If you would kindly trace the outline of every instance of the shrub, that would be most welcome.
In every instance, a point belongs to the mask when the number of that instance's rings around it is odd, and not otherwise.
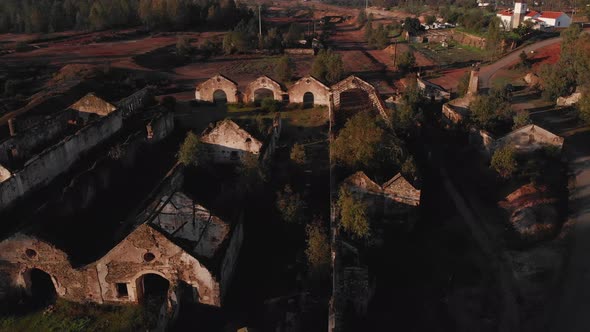
[[[311,274],[321,277],[329,273],[330,265],[330,242],[329,237],[320,220],[317,220],[306,226],[307,243],[307,247],[305,251],[307,258],[308,264]]]
[[[296,143],[293,146],[290,153],[290,159],[296,164],[301,165],[305,164],[306,160],[306,155],[304,146]]]
[[[280,111],[281,107],[281,102],[276,100],[272,98],[266,98],[262,100],[261,105],[262,110],[268,112],[276,112]]]
[[[491,167],[503,178],[510,178],[514,173],[517,169],[517,163],[515,157],[515,152],[514,148],[509,146],[505,146],[500,148],[495,151],[492,157],[491,163]]]
[[[188,132],[184,141],[180,147],[178,154],[178,161],[186,166],[192,165],[198,167],[201,161],[202,150],[202,144],[200,141],[199,137],[192,132]]]
[[[341,187],[337,204],[340,210],[340,227],[350,234],[355,238],[360,239],[367,238],[370,234],[370,229],[369,220],[367,214],[367,208],[364,202],[354,197],[348,189]]]
[[[304,212],[306,205],[299,194],[294,192],[293,191],[290,185],[286,185],[283,190],[278,192],[277,195],[276,206],[284,221],[291,223],[301,223],[304,219]]]

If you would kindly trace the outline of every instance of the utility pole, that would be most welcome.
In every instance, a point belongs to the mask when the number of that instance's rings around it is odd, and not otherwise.
[[[366,0],[366,4],[365,9],[368,9],[368,0]]]
[[[261,6],[260,4],[258,9],[259,19],[259,36],[260,40],[262,40],[262,36],[261,19]]]

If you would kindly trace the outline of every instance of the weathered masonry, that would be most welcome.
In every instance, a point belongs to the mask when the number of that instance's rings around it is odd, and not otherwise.
[[[0,294],[23,291],[29,293],[35,288],[35,274],[44,274],[49,279],[57,295],[66,299],[79,302],[114,303],[140,303],[151,292],[147,280],[155,278],[167,283],[166,309],[169,313],[176,312],[181,298],[213,306],[220,306],[233,276],[243,238],[242,216],[238,214],[230,221],[221,219],[182,191],[183,177],[182,167],[176,166],[161,183],[145,208],[129,220],[126,234],[121,234],[121,240],[95,261],[81,265],[71,262],[69,252],[44,238],[35,228],[14,234],[0,243]],[[75,234],[66,235],[55,233],[59,236],[75,236]],[[79,250],[74,247],[67,250]]]
[[[229,119],[226,119],[210,125],[201,135],[201,140],[204,144],[207,156],[213,163],[228,164],[236,164],[244,161],[248,156],[252,156],[261,162],[265,162],[269,161],[276,148],[280,136],[281,128],[281,120],[278,113],[271,125],[267,127],[265,132],[261,133],[257,137],[247,130],[241,127],[235,122]]]
[[[0,144],[0,162],[3,175],[0,179],[0,211],[12,204],[19,198],[34,190],[47,184],[57,176],[65,172],[79,159],[81,155],[108,139],[120,130],[123,124],[123,115],[110,104],[90,93],[66,110],[59,113],[27,131],[8,138]]]
[[[285,92],[280,83],[267,76],[262,76],[251,82],[246,86],[244,94],[239,91],[238,84],[222,75],[217,75],[200,84],[196,87],[195,96],[196,100],[208,102],[226,102],[230,103],[245,102],[258,102],[266,98],[282,101],[288,97],[289,103],[297,103],[309,106],[316,105],[330,106],[336,109],[357,109],[376,108],[384,118],[388,117],[385,105],[375,88],[369,83],[355,76],[351,76],[337,83],[330,88],[312,76],[306,76],[296,82]]]
[[[218,74],[197,86],[195,94],[195,99],[210,102],[217,102],[238,103],[240,99],[237,83],[222,75]]]

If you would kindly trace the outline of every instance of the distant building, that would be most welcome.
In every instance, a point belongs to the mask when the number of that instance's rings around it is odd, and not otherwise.
[[[506,30],[511,30],[517,28],[526,21],[532,22],[535,27],[539,29],[543,28],[554,27],[562,28],[569,27],[572,18],[563,12],[546,11],[540,12],[528,9],[526,3],[519,1],[514,4],[514,9],[503,10],[497,13],[497,17],[501,19],[502,23]]]

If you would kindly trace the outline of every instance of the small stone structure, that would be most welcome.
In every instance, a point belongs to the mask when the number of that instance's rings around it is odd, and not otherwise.
[[[495,151],[500,148],[506,146],[512,146],[518,154],[525,154],[530,153],[548,146],[552,146],[561,151],[564,142],[564,138],[556,135],[537,125],[531,124],[517,129],[496,140],[488,131],[478,129],[474,127],[470,128],[469,139],[470,144],[478,147],[488,157],[492,156]]]
[[[465,96],[450,101],[442,106],[442,119],[448,127],[457,126],[464,122],[469,115],[469,105],[475,100],[479,87],[479,67],[471,71],[470,76],[468,90]]]
[[[393,216],[399,213],[407,212],[407,209],[400,208],[400,204],[407,207],[415,207],[420,205],[421,191],[412,186],[400,173],[396,174],[393,178],[381,185],[379,185],[372,180],[363,172],[360,171],[343,180],[343,185],[357,197],[366,202],[371,213],[386,216]]]
[[[195,93],[195,99],[210,102],[215,102],[217,100],[225,99],[229,103],[236,103],[240,102],[238,88],[238,84],[230,79],[220,74],[218,74],[197,86]]]
[[[115,238],[122,236],[121,240],[97,260],[81,266],[75,266],[71,263],[67,252],[48,241],[43,239],[44,235],[33,230],[19,232],[0,242],[0,283],[4,288],[0,292],[4,294],[20,290],[30,292],[34,288],[31,272],[38,269],[49,276],[58,296],[77,302],[118,303],[140,303],[148,291],[144,283],[144,277],[152,274],[168,281],[167,312],[177,312],[180,297],[186,298],[187,292],[192,301],[219,307],[233,275],[243,238],[243,230],[241,216],[230,223],[219,218],[180,190],[183,180],[182,168],[177,166],[166,177],[143,211],[129,220],[130,227],[125,227],[127,234],[112,234]]]
[[[302,104],[309,103],[313,105],[320,105],[329,106],[331,95],[331,89],[312,76],[308,76],[303,78],[302,78],[296,82],[288,89],[289,99],[289,103],[298,103]]]
[[[422,93],[425,98],[436,101],[449,100],[451,95],[442,87],[426,80],[417,77],[417,83],[418,87]]]
[[[242,162],[249,156],[255,156],[260,162],[267,162],[273,154],[280,135],[281,125],[280,115],[277,115],[267,132],[261,134],[259,138],[249,132],[230,119],[223,120],[211,125],[201,134],[201,141],[204,143],[207,156],[213,163],[230,164],[237,164]]]
[[[282,101],[284,92],[281,84],[269,77],[265,75],[259,77],[255,80],[248,84],[245,95],[245,99],[251,102],[254,102],[267,97],[270,97],[275,100]]]

